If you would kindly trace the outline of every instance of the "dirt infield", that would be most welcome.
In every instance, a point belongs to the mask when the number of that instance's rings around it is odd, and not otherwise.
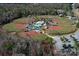
[[[59,26],[51,26],[47,29],[52,30],[60,30],[63,29]]]
[[[16,28],[21,30],[25,29],[25,24],[16,24]]]
[[[58,19],[53,19],[52,22],[56,22],[59,23],[61,21]]]
[[[26,24],[16,24],[16,28],[20,30],[21,30],[23,31],[18,33],[18,35],[21,37],[27,38],[27,37],[31,38],[40,34],[41,33],[37,32],[33,31],[33,30],[29,32],[25,32],[26,28],[25,29]]]
[[[21,23],[17,23],[16,26],[16,28],[21,30],[23,31],[17,34],[21,37],[28,38],[26,37],[30,38],[34,37],[40,34],[39,32],[36,32],[32,30],[33,31],[25,32],[26,28],[25,29],[26,24]],[[63,29],[59,26],[51,26],[47,29],[50,30],[60,30]],[[60,23],[59,19],[55,19],[51,21],[56,22],[58,23],[59,21]]]
[[[39,32],[31,31],[29,32],[22,32],[18,33],[18,35],[25,38],[29,37],[30,38],[34,37],[40,34]]]

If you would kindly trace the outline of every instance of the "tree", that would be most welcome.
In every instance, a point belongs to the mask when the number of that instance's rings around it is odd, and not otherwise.
[[[78,29],[79,27],[79,21],[76,26]]]

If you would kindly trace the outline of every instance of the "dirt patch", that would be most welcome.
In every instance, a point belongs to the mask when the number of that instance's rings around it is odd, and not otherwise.
[[[20,30],[21,30],[23,31],[17,34],[21,37],[27,38],[31,38],[40,34],[41,33],[31,30],[33,31],[25,32],[26,28],[25,29],[26,24],[16,24],[16,28]]]
[[[51,26],[47,29],[52,30],[60,30],[63,29],[59,26]]]
[[[22,30],[24,30],[26,25],[24,24],[16,24],[16,28]]]
[[[39,32],[31,31],[29,32],[22,32],[18,33],[19,35],[20,36],[26,38],[28,37],[31,38],[40,34]]]
[[[53,19],[52,22],[56,22],[59,23],[61,21],[58,19]]]

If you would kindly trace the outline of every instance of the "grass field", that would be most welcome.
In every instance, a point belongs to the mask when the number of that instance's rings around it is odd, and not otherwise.
[[[49,34],[54,35],[58,35],[71,33],[75,31],[76,31],[77,27],[76,29],[76,26],[73,26],[70,20],[69,20],[65,17],[61,17],[55,16],[55,18],[59,19],[60,23],[59,21],[58,26],[59,26],[63,29],[59,30],[54,30],[48,31]]]
[[[34,37],[32,37],[33,40],[37,40],[38,42],[38,40],[42,41],[45,40],[49,42],[50,43],[54,42],[53,41],[53,39],[43,34],[39,34],[41,35],[38,35]]]
[[[11,23],[4,25],[3,28],[4,29],[8,32],[20,32],[22,30],[17,29],[15,25],[15,23]]]
[[[69,20],[65,17],[63,17],[53,16],[54,19],[55,18],[59,20],[58,26],[59,26],[63,29],[59,30],[47,30],[47,33],[51,35],[57,35],[64,34],[68,34],[73,32],[77,29],[76,28],[74,25],[73,27],[70,20]],[[31,20],[27,18],[20,18],[16,20],[15,20],[11,23],[4,25],[3,28],[4,29],[9,32],[21,32],[23,30],[21,30],[17,28],[16,29],[16,24],[25,24],[29,22],[28,20]],[[43,17],[52,17],[52,16],[42,16]],[[40,17],[41,17],[41,16],[40,16]]]
[[[11,23],[9,23],[3,26],[3,30],[4,29],[8,32],[19,32],[23,30],[21,30],[17,28],[16,29],[16,24],[26,24],[28,19],[26,18],[20,18],[15,20]]]

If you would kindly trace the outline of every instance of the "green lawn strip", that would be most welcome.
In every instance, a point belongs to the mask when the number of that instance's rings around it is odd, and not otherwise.
[[[48,37],[46,35],[40,34],[31,38],[35,39],[33,40],[44,40]]]
[[[31,39],[39,41],[47,40],[49,43],[52,43],[53,39],[48,37],[49,36],[43,35],[45,34],[41,34],[36,36],[35,36]]]

